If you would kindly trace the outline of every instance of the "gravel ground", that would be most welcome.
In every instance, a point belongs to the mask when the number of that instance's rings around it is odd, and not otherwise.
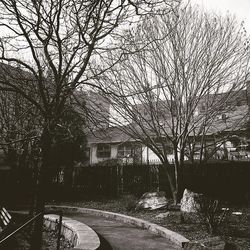
[[[180,211],[171,211],[167,209],[164,209],[152,211],[146,211],[144,210],[136,211],[133,209],[134,205],[134,201],[130,198],[122,198],[124,199],[114,200],[93,201],[83,202],[64,202],[59,205],[69,205],[90,208],[99,209],[114,212],[120,213],[139,218],[155,223],[162,226],[179,233],[191,240],[195,240],[204,239],[212,236],[206,231],[206,225],[202,221],[200,216],[194,215],[181,215]],[[231,207],[229,212],[221,226],[218,234],[228,242],[237,245],[238,249],[250,249],[250,207],[241,208]],[[169,214],[164,218],[160,218],[156,216],[163,213]],[[241,212],[241,215],[232,215],[233,211]]]
[[[55,250],[57,246],[57,232],[52,231],[47,229],[44,229],[43,236],[43,245],[42,250]],[[61,237],[60,242],[60,250],[65,250],[72,249],[72,246],[68,240],[63,237]]]

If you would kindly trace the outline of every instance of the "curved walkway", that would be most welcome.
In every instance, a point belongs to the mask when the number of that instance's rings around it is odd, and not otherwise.
[[[120,215],[112,213],[99,210],[87,209],[86,210],[91,210],[94,214],[83,212],[76,211],[83,209],[74,207],[55,206],[47,206],[47,207],[60,209],[60,208],[64,211],[63,215],[69,217],[69,218],[83,223],[87,225],[93,229],[98,235],[100,239],[101,245],[99,250],[110,250],[114,249],[119,250],[168,250],[181,249],[181,247],[177,245],[168,239],[159,235],[153,233],[146,229],[121,221],[115,219],[109,216]],[[109,214],[108,218],[100,215],[102,212]],[[97,210],[99,213],[95,214]],[[138,221],[143,222],[142,219]],[[86,249],[85,247],[80,249]]]
[[[98,233],[101,239],[101,246],[106,241],[106,248],[100,248],[103,249],[160,249],[181,249],[182,244],[189,241],[186,238],[172,231],[152,223],[132,217],[120,214],[99,210],[67,206],[53,206],[46,206],[51,209],[59,209],[64,211],[64,215],[88,225]]]
[[[153,234],[146,230],[136,227],[132,225],[120,222],[112,219],[108,219],[100,216],[77,213],[79,214],[70,213],[65,215],[77,221],[82,222],[86,224],[97,232],[101,236],[102,246],[104,243],[105,249],[135,250],[139,249],[144,250],[150,249],[152,250],[181,249],[168,240],[158,235]]]
[[[98,236],[94,230],[85,224],[67,217],[63,216],[62,221],[62,225],[61,234],[66,238],[73,244],[74,248],[72,249],[80,249],[95,250],[99,248],[100,246],[100,240]],[[48,215],[44,215],[44,225],[48,228],[54,230],[56,229],[59,218],[59,216],[54,214],[50,214]]]

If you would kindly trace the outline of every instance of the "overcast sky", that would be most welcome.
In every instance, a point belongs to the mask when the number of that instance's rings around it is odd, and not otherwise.
[[[244,21],[246,30],[247,30],[249,36],[250,34],[250,0],[190,0],[191,2],[199,5],[208,10],[210,9],[214,10],[218,13],[225,13],[228,11],[236,16],[239,21]]]

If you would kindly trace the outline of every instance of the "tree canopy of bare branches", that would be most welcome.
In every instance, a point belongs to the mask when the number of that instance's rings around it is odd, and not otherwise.
[[[172,11],[173,4],[179,2],[174,0],[140,1],[128,0],[99,0],[95,1],[61,0],[50,1],[46,0],[37,1],[29,0],[0,0],[0,25],[1,29],[0,48],[0,59],[3,64],[1,68],[0,91],[10,91],[18,93],[29,101],[38,111],[43,119],[40,141],[42,162],[39,181],[37,211],[43,211],[45,195],[43,188],[46,182],[46,173],[50,163],[49,158],[53,134],[69,98],[80,84],[91,86],[90,80],[95,77],[93,73],[94,61],[104,57],[105,52],[112,49],[118,50],[123,45],[115,42],[116,38],[121,36],[126,25],[132,25],[146,15],[152,15],[162,12],[161,8],[164,4],[164,10]],[[28,94],[25,89],[34,89],[35,95]],[[117,56],[116,62],[120,60],[121,54]],[[39,243],[33,248],[39,250]],[[103,71],[99,71],[95,74],[100,75]]]
[[[239,92],[245,88],[249,70],[249,50],[244,44],[245,38],[241,28],[231,16],[222,17],[209,13],[204,13],[194,8],[187,6],[181,8],[172,15],[161,15],[148,18],[124,39],[128,49],[131,53],[123,57],[119,63],[109,71],[105,72],[98,81],[106,92],[116,94],[106,95],[116,115],[110,120],[112,124],[149,147],[159,158],[162,162],[169,180],[173,196],[176,202],[179,189],[179,176],[191,138],[193,147],[201,137],[213,132],[212,128],[216,127],[217,132],[227,130],[238,129],[244,115],[240,115],[237,120],[234,116],[227,124],[218,120],[218,116],[231,111]],[[168,159],[169,147],[173,148],[175,163],[174,177],[171,170],[172,167]],[[109,62],[111,66],[115,57],[114,53],[110,53]]]

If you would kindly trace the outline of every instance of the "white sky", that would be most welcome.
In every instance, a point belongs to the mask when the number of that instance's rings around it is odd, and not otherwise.
[[[240,22],[244,20],[244,26],[246,29],[249,36],[250,34],[250,0],[190,0],[191,4],[196,4],[201,6],[206,10],[212,10],[222,14],[226,13],[227,11],[230,13],[235,15]]]

